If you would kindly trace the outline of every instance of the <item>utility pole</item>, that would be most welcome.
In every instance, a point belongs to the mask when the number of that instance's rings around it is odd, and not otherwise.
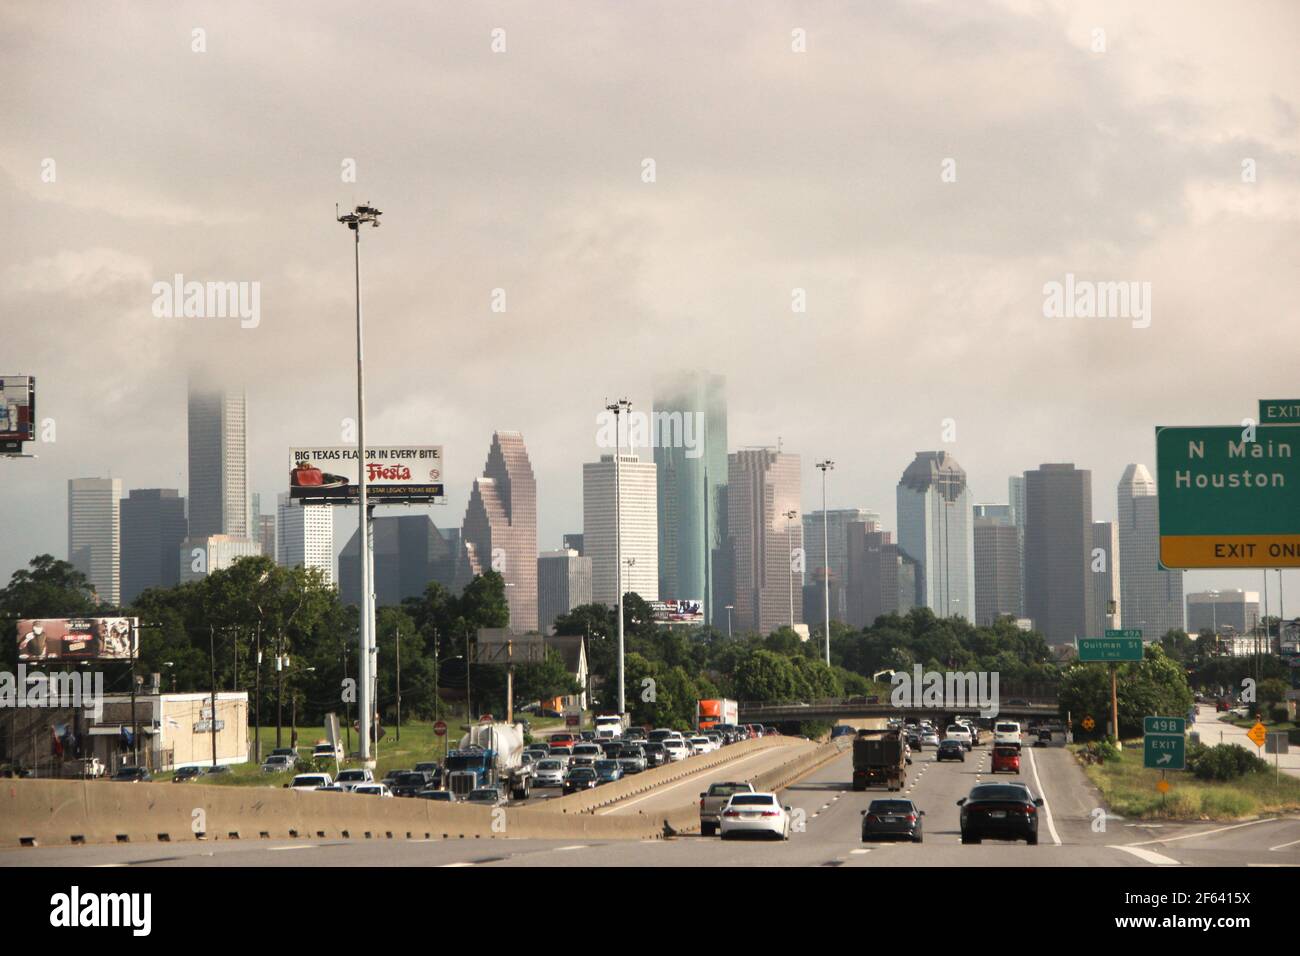
[[[787,546],[789,605],[789,625],[792,631],[794,628],[793,591],[793,568],[792,527],[791,522],[798,512],[792,509],[784,513],[787,523]]]
[[[822,497],[823,545],[824,615],[825,663],[830,666],[830,624],[829,601],[829,579],[828,534],[829,516],[827,508],[827,471],[834,469],[834,461],[827,459],[815,464],[822,473]]]
[[[359,555],[361,582],[361,607],[360,672],[358,684],[362,691],[359,707],[360,757],[365,767],[373,768],[370,737],[371,717],[374,707],[371,676],[374,641],[374,612],[369,558],[371,547],[366,463],[363,325],[360,278],[359,245],[362,225],[379,226],[381,211],[371,205],[360,205],[351,213],[340,216],[336,211],[336,220],[345,224],[354,234],[354,262],[356,317],[357,387],[357,458],[358,480]]]
[[[615,480],[615,540],[617,640],[618,712],[621,716],[626,713],[625,685],[625,649],[621,543],[621,438],[620,417],[622,410],[626,409],[630,414],[631,402],[625,398],[607,405],[605,410],[614,412],[616,429]]]
[[[262,658],[260,639],[260,619],[256,628],[256,656],[254,710],[255,725],[254,732],[254,761],[260,764],[260,682]]]
[[[1112,699],[1111,703],[1113,732],[1117,746],[1121,746],[1121,740],[1118,722],[1117,681],[1117,665],[1112,663],[1110,667],[1111,675],[1111,693]]]
[[[400,628],[396,630],[395,647],[396,689],[396,740],[400,743],[401,713],[400,648]]]
[[[215,652],[214,627],[210,624],[210,664],[211,698],[210,728],[212,767],[216,767],[218,762],[217,753],[216,724],[217,714],[217,698],[215,668]]]

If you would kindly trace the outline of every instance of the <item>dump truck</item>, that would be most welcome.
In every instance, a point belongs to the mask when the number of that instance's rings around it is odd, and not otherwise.
[[[886,730],[860,729],[853,742],[853,766],[852,789],[857,792],[871,787],[882,786],[891,791],[901,790],[906,780],[905,747],[898,729]]]

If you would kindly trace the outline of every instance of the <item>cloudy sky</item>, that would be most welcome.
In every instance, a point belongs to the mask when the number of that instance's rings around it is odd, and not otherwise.
[[[0,579],[43,550],[66,556],[66,479],[111,474],[129,487],[186,487],[186,376],[203,365],[248,384],[252,489],[269,499],[286,486],[290,444],[339,444],[341,420],[355,413],[351,242],[333,209],[370,200],[384,210],[384,228],[364,234],[369,430],[376,441],[445,445],[450,498],[436,522],[457,525],[495,427],[522,430],[538,477],[542,549],[580,527],[581,463],[595,456],[596,411],[621,394],[646,409],[656,379],[678,368],[707,368],[728,375],[732,447],[777,443],[804,456],[806,509],[821,507],[814,459],[835,458],[830,505],[875,507],[893,528],[895,483],[916,450],[946,448],[967,468],[976,501],[1006,501],[1006,476],[1054,460],[1092,469],[1095,518],[1115,517],[1115,486],[1126,462],[1154,463],[1155,424],[1231,424],[1255,412],[1257,398],[1299,395],[1300,9],[1294,2],[1170,2],[556,3],[7,3],[0,33],[0,192],[8,224],[0,252],[0,372],[37,375],[40,415],[56,427],[36,459],[1,462]],[[155,317],[151,285],[180,273],[188,280],[259,283],[261,321]],[[1044,285],[1070,273],[1084,280],[1150,282],[1150,320],[1044,317]],[[1252,574],[1190,574],[1188,586],[1261,586]],[[492,311],[493,289],[505,289],[506,311]],[[1300,603],[1300,572],[1286,582]]]

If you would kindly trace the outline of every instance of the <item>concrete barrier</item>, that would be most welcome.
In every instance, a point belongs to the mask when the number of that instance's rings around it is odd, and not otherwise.
[[[200,840],[389,839],[559,839],[580,836],[595,839],[648,839],[662,834],[662,821],[636,815],[627,818],[565,815],[539,808],[486,808],[413,799],[389,799],[351,794],[155,783],[128,784],[99,781],[9,780],[0,788],[0,846],[26,846],[178,842]]]

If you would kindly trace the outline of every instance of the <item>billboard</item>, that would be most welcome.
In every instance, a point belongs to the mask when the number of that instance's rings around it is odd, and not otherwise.
[[[22,442],[33,441],[35,437],[35,377],[18,375],[2,375],[0,379],[0,452],[22,452]]]
[[[50,619],[19,619],[17,626],[18,660],[128,660],[138,655],[138,618],[105,617],[100,618]]]
[[[703,600],[678,600],[670,599],[666,600],[648,602],[651,609],[656,623],[688,625],[702,625],[704,621]]]
[[[442,446],[372,446],[366,450],[366,481],[368,498],[376,503],[402,503],[434,500],[444,497]],[[290,497],[308,502],[337,503],[353,503],[359,498],[359,473],[356,446],[290,448]]]

